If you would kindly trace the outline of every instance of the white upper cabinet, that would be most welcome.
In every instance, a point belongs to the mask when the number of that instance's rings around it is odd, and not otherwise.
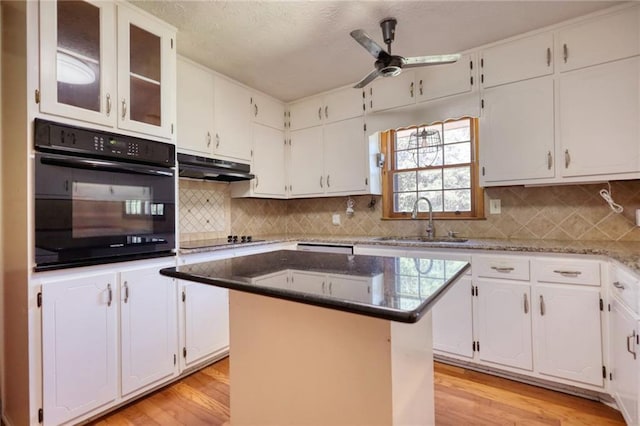
[[[485,90],[483,96],[484,107],[480,123],[480,146],[481,184],[487,182],[529,180],[554,177],[553,161],[554,149],[554,93],[552,77],[542,77],[513,84],[504,85]]]
[[[553,43],[553,37],[551,32],[544,33],[507,42],[482,50],[480,62],[481,82],[484,88],[488,88],[499,85],[551,74],[553,73],[553,57],[552,53]]]
[[[556,54],[559,71],[563,72],[633,56],[640,54],[640,38],[639,34],[640,8],[635,7],[604,16],[599,16],[562,29],[557,34]]]
[[[476,82],[474,76],[476,64],[475,59],[475,54],[465,54],[456,62],[452,64],[422,67],[415,70],[415,76],[417,88],[417,98],[419,102],[432,100],[454,95],[471,92]]]
[[[251,161],[251,140],[252,132],[250,110],[251,106],[251,94],[248,89],[225,78],[216,76],[215,80],[214,103],[215,124],[214,147],[215,156],[227,158],[234,160]]]
[[[364,124],[363,118],[353,118],[324,126],[324,170],[326,178],[325,185],[326,192],[331,194],[350,193],[366,190],[368,185],[366,168],[367,160],[367,151],[365,143]]]
[[[290,130],[294,131],[295,130],[307,128],[322,124],[323,110],[323,101],[321,96],[315,96],[317,97],[308,98],[301,101],[290,104],[289,109],[289,116]]]
[[[175,34],[167,30],[164,24],[122,4],[117,5],[118,32],[118,127],[137,132],[170,138],[174,130],[175,105],[176,55],[174,47]]]
[[[363,89],[356,89],[349,87],[327,93],[324,97],[324,105],[323,110],[325,123],[329,123],[362,116],[364,113],[365,108],[364,104],[365,100],[365,94]]]
[[[323,130],[321,126],[316,126],[291,132],[290,161],[289,171],[290,195],[302,197],[320,195],[324,193],[325,182],[324,178],[323,137]]]
[[[370,112],[375,112],[409,105],[416,103],[417,89],[415,82],[415,72],[412,70],[405,70],[399,75],[394,77],[382,78],[378,78],[371,83],[365,90],[369,98],[367,107]]]
[[[74,2],[42,1],[40,5],[40,81],[41,101],[40,108],[42,112],[73,118],[78,120],[115,127],[117,111],[115,28],[115,7],[113,3],[88,1]]]
[[[178,125],[177,132],[177,143],[179,151],[185,151],[196,155],[211,156],[213,151],[214,83],[214,77],[211,72],[180,57],[177,66],[177,121]]]
[[[562,177],[572,177],[621,174],[640,171],[640,59],[636,57],[599,65],[561,74],[558,80],[558,95],[559,142],[561,149],[560,168]]]
[[[122,129],[139,133],[171,139],[175,118],[175,31],[167,25],[124,3],[115,4],[104,2],[83,1],[77,2],[40,2],[40,32],[41,112]]]
[[[336,90],[326,93],[322,96],[316,96],[291,104],[289,113],[290,125],[291,130],[306,128],[322,124],[330,123],[356,117],[363,116],[365,110],[364,101],[365,94],[363,90],[357,90],[349,87]]]
[[[282,130],[284,129],[285,115],[285,109],[284,104],[274,99],[258,93],[254,93],[251,98],[251,115],[253,118],[254,122],[277,129]]]

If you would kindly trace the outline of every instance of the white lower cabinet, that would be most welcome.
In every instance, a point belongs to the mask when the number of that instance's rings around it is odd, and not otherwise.
[[[531,289],[529,284],[506,280],[502,281],[482,279],[477,279],[476,284],[478,296],[478,339],[476,346],[479,356],[479,360],[527,370],[533,370],[531,316],[529,304]]]
[[[42,283],[42,361],[44,425],[59,425],[106,405],[116,400],[118,396],[117,381],[117,273],[103,273],[70,279],[46,281]]]
[[[197,283],[183,282],[182,287],[182,299],[184,303],[184,337],[183,356],[186,367],[229,349],[229,322],[228,289]]]
[[[168,380],[177,374],[177,357],[178,341],[176,287],[175,281],[159,274],[160,268],[174,266],[174,262],[138,268],[68,275],[42,280],[42,355],[44,424],[58,425],[69,422],[74,423],[114,404],[122,402],[134,395]],[[117,387],[120,378],[121,388]]]
[[[474,353],[472,346],[473,337],[472,296],[471,292],[472,288],[471,277],[464,276],[448,290],[446,294],[439,300],[432,310],[433,338],[433,350],[449,354],[472,358]]]
[[[120,278],[120,292],[121,366],[122,394],[124,396],[170,377],[177,373],[177,355],[178,341],[176,280],[160,275],[157,267],[132,270],[122,272]]]
[[[603,386],[602,361],[602,338],[600,312],[600,297],[599,288],[589,287],[567,286],[556,284],[537,284],[534,289],[533,305],[534,319],[534,335],[537,370],[542,374],[585,383],[596,386]]]

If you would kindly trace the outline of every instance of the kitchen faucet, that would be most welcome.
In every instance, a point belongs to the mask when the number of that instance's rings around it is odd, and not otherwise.
[[[429,209],[429,221],[426,230],[426,234],[427,238],[431,239],[435,237],[435,228],[433,225],[433,212],[432,205],[429,199],[425,197],[419,197],[414,204],[412,213],[411,218],[416,220],[418,211],[418,205],[421,200],[423,200],[427,202]]]

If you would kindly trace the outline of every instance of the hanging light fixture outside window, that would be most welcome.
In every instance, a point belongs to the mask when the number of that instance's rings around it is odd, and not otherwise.
[[[92,84],[96,79],[95,73],[91,67],[81,60],[65,52],[57,51],[57,81],[59,82],[78,85],[83,85]]]

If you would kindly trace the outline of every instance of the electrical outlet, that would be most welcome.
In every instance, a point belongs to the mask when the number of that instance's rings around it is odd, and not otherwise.
[[[333,214],[332,219],[332,224],[337,226],[340,225],[341,221],[340,215],[338,214]]]
[[[501,212],[501,200],[499,199],[490,199],[490,204],[489,202],[490,210],[490,214],[500,214]]]

